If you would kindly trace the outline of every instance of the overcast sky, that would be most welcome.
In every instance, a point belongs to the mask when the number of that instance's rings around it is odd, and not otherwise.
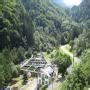
[[[75,5],[78,6],[81,2],[83,0],[54,0],[54,2],[63,6],[65,5],[66,6],[71,7]]]

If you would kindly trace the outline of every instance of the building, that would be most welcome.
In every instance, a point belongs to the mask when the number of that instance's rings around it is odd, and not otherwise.
[[[38,73],[38,72],[40,69],[45,67],[47,63],[45,59],[44,58],[42,53],[38,53],[37,55],[32,55],[32,57],[27,61],[25,61],[27,62],[23,65],[22,70],[27,72],[27,76],[28,75],[28,72],[32,74],[29,76],[35,76],[36,77]]]
[[[42,54],[40,53],[36,54],[38,55],[32,57],[29,62],[26,66],[30,66],[30,65],[36,68],[40,68],[44,67],[47,63]]]
[[[43,68],[41,68],[39,73],[38,74],[38,85],[49,85],[56,76],[58,74],[58,70],[57,72],[58,69],[56,70],[56,67],[54,67],[51,65],[47,65]],[[53,71],[55,70],[57,71]]]

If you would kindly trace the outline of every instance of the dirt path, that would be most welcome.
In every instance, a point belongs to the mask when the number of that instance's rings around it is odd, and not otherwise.
[[[62,46],[60,48],[66,55],[70,56],[70,57],[72,60],[72,65],[71,65],[67,68],[67,72],[70,73],[71,73],[73,69],[73,65],[78,65],[81,61],[79,58],[74,56],[72,52],[70,52],[66,47],[68,46],[66,45]]]
[[[65,48],[68,46],[64,45],[66,46],[61,46],[60,48],[66,55],[70,56],[71,59],[75,58],[74,59],[74,64],[79,64],[81,60],[77,57],[73,56],[73,53],[72,53],[68,50]]]

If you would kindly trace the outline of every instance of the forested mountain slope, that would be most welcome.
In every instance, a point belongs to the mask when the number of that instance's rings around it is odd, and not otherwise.
[[[29,46],[30,47],[33,45],[36,50],[44,50],[44,51],[50,48],[59,44],[65,44],[72,40],[80,34],[83,30],[81,30],[81,26],[76,23],[69,17],[68,17],[63,8],[60,7],[54,4],[53,0],[17,0],[1,0],[0,3],[0,23],[0,48],[1,50],[5,48],[11,48],[15,47],[18,48],[19,46],[23,46],[26,50]]]
[[[20,46],[26,47],[32,45],[34,40],[33,39],[33,27],[32,22],[30,16],[26,11],[25,9],[20,2],[20,0],[0,0],[0,50],[4,49],[5,47],[8,48],[18,47],[17,48]]]
[[[71,13],[72,19],[73,19],[77,22],[81,22],[82,24],[87,25],[87,26],[90,30],[90,0],[83,0],[81,4],[79,6],[75,6],[71,9]]]
[[[56,46],[58,44],[65,44],[69,42],[69,41],[74,39],[76,36],[77,38],[80,33],[81,33],[81,29],[79,25],[71,20],[66,14],[63,8],[60,7],[53,2],[53,0],[22,0],[23,4],[28,12],[30,13],[34,26],[35,31],[34,35],[35,39],[35,47],[37,47],[37,50],[48,50],[46,49],[53,47],[51,46]]]
[[[54,47],[58,47],[59,44],[63,45],[68,43],[71,41],[76,43],[71,44],[72,48],[75,44],[75,47],[77,47],[77,51],[81,56],[81,51],[82,53],[84,49],[88,49],[89,45],[89,43],[90,33],[87,33],[87,30],[84,28],[82,28],[82,25],[76,22],[81,22],[85,20],[87,20],[84,22],[87,22],[90,15],[86,13],[86,16],[83,16],[80,20],[75,18],[74,21],[72,20],[70,16],[67,15],[64,9],[54,3],[53,0],[0,0],[0,87],[3,86],[7,86],[9,82],[11,82],[13,77],[19,76],[20,74],[18,67],[15,66],[25,59],[24,54],[25,56],[25,51],[29,52],[30,56],[35,51],[46,51],[50,50]],[[73,19],[75,15],[73,12],[72,13]],[[82,11],[80,15],[84,14],[84,11],[82,14]],[[83,31],[84,33],[84,34],[82,33]],[[76,38],[80,37],[79,38],[79,39]],[[83,35],[83,39],[82,37]]]
[[[71,8],[70,12],[69,16],[70,15],[73,20],[81,25],[83,29],[84,29],[82,34],[79,35],[78,39],[75,39],[74,42],[74,46],[76,50],[76,54],[79,55],[81,55],[81,51],[82,52],[86,49],[90,48],[90,0],[83,0],[81,4],[79,6],[75,6]]]
[[[69,75],[67,75],[66,79],[62,85],[60,89],[61,90],[67,90],[67,88],[74,90],[77,89],[86,90],[84,89],[89,88],[90,84],[90,0],[82,0],[82,2],[79,6],[75,6],[71,9],[69,14],[73,20],[74,20],[82,26],[84,30],[83,30],[82,34],[79,35],[78,38],[75,38],[73,43],[73,40],[71,44],[72,48],[72,49],[74,53],[75,54],[80,57],[81,61],[81,63],[77,66],[76,64],[73,68],[73,72]]]
[[[0,88],[4,86],[6,86],[10,83],[8,82],[12,82],[12,77],[16,77],[20,74],[19,73],[15,65],[16,64],[17,64],[24,60],[24,57],[25,49],[27,49],[27,48],[32,46],[34,42],[33,35],[33,26],[32,21],[29,14],[25,9],[20,1],[21,0],[0,0]]]

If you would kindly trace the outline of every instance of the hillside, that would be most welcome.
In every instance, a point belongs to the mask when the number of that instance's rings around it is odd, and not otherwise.
[[[25,0],[27,1],[21,0],[16,0],[10,1],[6,0],[4,1],[0,1],[1,3],[0,8],[1,15],[0,19],[1,19],[0,25],[1,23],[0,30],[0,50],[4,49],[5,47],[8,48],[12,49],[14,47],[18,48],[21,46],[25,48],[26,49],[28,49],[28,47],[32,47],[32,45],[38,51],[42,50],[45,51],[48,49],[50,49],[60,44],[63,44],[61,45],[68,43],[80,34],[83,30],[81,30],[81,26],[79,25],[70,18],[66,13],[64,9],[54,3],[53,0],[33,0]]]
[[[87,25],[87,26],[90,30],[90,8],[89,10],[90,6],[90,0],[83,0],[81,4],[79,6],[75,6],[71,9],[71,13],[72,19],[73,19],[77,22],[84,24],[86,24],[83,26]]]
[[[79,35],[78,39],[75,39],[74,42],[74,46],[76,50],[76,55],[79,55],[77,56],[81,55],[82,52],[86,49],[90,48],[90,0],[83,0],[81,4],[78,6],[76,6],[72,7],[69,14],[73,20],[81,25],[83,29],[83,33]]]
[[[26,47],[32,45],[33,45],[33,27],[31,19],[29,13],[28,15],[28,11],[27,13],[24,7],[23,9],[23,7],[20,3],[19,0],[18,1],[18,2],[15,0],[10,1],[12,0],[0,0],[0,50],[4,49],[5,47],[8,48],[18,47],[17,48],[20,46]],[[27,23],[28,21],[28,25]]]
[[[27,49],[29,47],[33,46],[34,42],[33,35],[33,26],[32,21],[30,17],[30,16],[21,3],[20,0],[0,0],[0,90],[1,88],[1,87],[6,86],[10,83],[8,82],[12,82],[12,78],[15,77],[19,76],[20,73],[18,71],[16,66],[14,65],[16,65],[25,59],[24,55],[25,51],[25,49]]]
[[[23,4],[28,12],[30,13],[34,26],[35,31],[34,35],[35,39],[35,46],[37,46],[37,50],[44,50],[44,51],[54,46],[57,46],[59,44],[65,44],[69,42],[69,41],[74,39],[76,36],[77,38],[80,33],[81,33],[81,29],[80,29],[81,27],[76,23],[69,18],[71,17],[68,17],[66,13],[63,8],[62,8],[54,3],[53,0],[26,0],[27,1],[22,0]]]
[[[26,59],[31,57],[32,54],[36,55],[38,52],[43,51],[41,52],[51,53],[55,48],[56,50],[56,55],[51,55],[55,59],[54,63],[58,65],[59,71],[59,72],[63,74],[63,78],[65,76],[67,67],[71,64],[69,56],[62,54],[62,52],[58,49],[60,45],[70,44],[71,48],[70,50],[71,52],[75,52],[75,55],[81,57],[82,62],[79,67],[77,67],[71,76],[69,75],[67,79],[68,79],[68,81],[67,85],[71,84],[72,87],[78,84],[84,86],[82,87],[86,86],[86,80],[89,84],[89,75],[89,68],[90,40],[90,6],[90,0],[83,0],[83,2],[79,5],[81,6],[75,6],[69,11],[68,11],[54,3],[54,1],[52,0],[0,0],[0,87],[11,85],[12,82],[12,78],[15,78],[20,76],[21,75],[25,76],[24,79],[26,79],[27,78],[25,72],[22,72],[19,65],[22,62]],[[75,81],[74,83],[74,78],[76,78]],[[79,78],[80,76],[80,80],[79,82]],[[83,71],[86,70],[86,72]],[[73,86],[72,84],[73,81]]]

